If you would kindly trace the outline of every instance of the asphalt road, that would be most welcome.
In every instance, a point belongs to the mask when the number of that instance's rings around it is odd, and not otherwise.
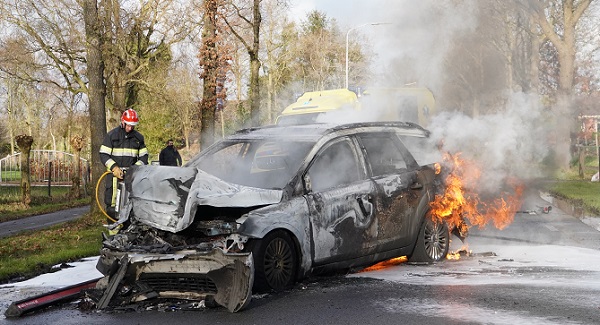
[[[30,230],[35,230],[45,228],[60,223],[76,219],[89,212],[91,206],[83,206],[51,213],[35,216],[0,223],[0,238],[11,236],[23,231]]]
[[[183,324],[199,323],[204,324],[408,324],[541,324],[547,325],[578,324],[600,324],[600,231],[558,208],[553,202],[548,203],[538,195],[528,196],[521,210],[536,210],[541,206],[550,204],[554,206],[550,213],[518,213],[510,226],[503,230],[488,227],[484,229],[472,229],[467,240],[469,254],[456,261],[446,261],[428,266],[403,263],[376,271],[310,278],[296,285],[294,289],[278,294],[254,295],[247,309],[233,314],[222,308],[207,308],[178,305],[171,303],[140,305],[109,311],[82,311],[73,303],[39,312],[16,319],[0,319],[0,324]],[[454,245],[463,245],[456,239]]]

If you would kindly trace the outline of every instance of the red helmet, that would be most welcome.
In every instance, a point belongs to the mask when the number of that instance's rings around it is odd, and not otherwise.
[[[137,112],[135,110],[131,109],[127,109],[122,115],[121,120],[122,123],[133,126],[137,125],[139,121]]]

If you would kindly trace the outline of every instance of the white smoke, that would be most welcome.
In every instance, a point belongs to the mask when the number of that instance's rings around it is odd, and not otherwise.
[[[453,154],[461,153],[461,157],[475,163],[482,168],[482,175],[479,186],[484,190],[491,191],[498,190],[509,177],[515,177],[522,180],[533,179],[542,176],[541,162],[547,156],[549,147],[546,141],[549,132],[545,129],[543,109],[538,96],[521,93],[515,93],[509,99],[504,110],[494,113],[473,118],[460,113],[443,112],[433,118],[429,128],[432,133],[432,140],[443,143],[443,151]]]

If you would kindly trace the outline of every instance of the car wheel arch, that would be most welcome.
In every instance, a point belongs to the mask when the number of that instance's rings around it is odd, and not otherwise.
[[[431,211],[429,209],[419,224],[419,229],[414,241],[414,245],[411,250],[411,254],[408,255],[409,262],[424,263],[430,264],[445,259],[449,250],[451,233],[446,222],[443,221],[439,222],[435,221],[431,215]],[[442,240],[442,244],[437,249],[442,251],[435,255],[440,255],[440,257],[432,259],[431,255],[427,251],[426,245],[431,245],[431,238],[425,238],[425,230],[432,230],[436,233],[434,236],[440,236]],[[434,223],[433,229],[431,229],[431,223]],[[433,239],[441,239],[436,237]]]
[[[290,230],[283,228],[274,228],[262,237],[258,237],[251,238],[248,244],[248,250],[253,253],[255,261],[255,277],[254,290],[258,292],[264,292],[272,290],[280,291],[289,287],[295,283],[303,276],[302,259],[302,254],[298,238]],[[291,278],[280,286],[273,288],[270,284],[264,268],[268,266],[264,259],[268,257],[270,244],[276,241],[279,246],[282,242],[285,247],[289,243],[293,252],[291,259],[293,267]],[[261,261],[264,264],[260,265]]]

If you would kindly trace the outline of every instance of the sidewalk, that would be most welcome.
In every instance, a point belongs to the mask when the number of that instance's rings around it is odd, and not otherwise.
[[[579,207],[577,207],[565,200],[558,198],[554,197],[548,193],[544,192],[540,192],[540,197],[544,200],[552,205],[557,207],[562,210],[566,213],[571,215],[581,220],[585,224],[599,231],[600,231],[600,217],[596,216],[588,215]]]
[[[73,208],[46,214],[28,217],[0,223],[0,238],[2,238],[10,236],[26,230],[33,230],[45,228],[56,224],[76,219],[90,212],[90,205]]]

